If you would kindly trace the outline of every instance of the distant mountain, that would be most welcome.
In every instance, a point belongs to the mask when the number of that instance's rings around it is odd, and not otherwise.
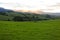
[[[60,16],[60,13],[49,13],[49,15],[51,15]]]
[[[7,9],[0,7],[0,12],[13,12],[13,10]]]
[[[60,16],[60,13],[55,13],[45,12],[41,13],[43,14],[47,14],[56,16]]]
[[[36,10],[36,11],[24,10],[18,10],[14,11],[14,10],[7,9],[0,7],[0,12],[16,12],[23,13],[21,12],[27,13],[25,12],[31,13],[42,14],[47,14],[56,16],[60,16],[60,13],[56,13],[44,12]],[[36,13],[37,12],[39,13]]]

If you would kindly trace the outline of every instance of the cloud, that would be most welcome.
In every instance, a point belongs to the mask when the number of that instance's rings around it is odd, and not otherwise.
[[[44,11],[51,11],[51,10],[57,10],[58,7],[57,6],[56,3],[60,3],[60,0],[2,0],[0,1],[0,7],[3,7],[8,9],[29,9],[32,10],[32,9],[40,9]],[[60,7],[59,4],[58,5]],[[54,5],[56,5],[56,7]],[[53,5],[54,7],[52,7]],[[56,7],[57,7],[57,8]]]

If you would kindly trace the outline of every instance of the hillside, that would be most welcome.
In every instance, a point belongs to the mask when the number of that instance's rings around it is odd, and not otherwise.
[[[46,13],[44,12],[40,14],[36,13],[33,13],[36,11],[32,12],[20,12],[19,10],[19,12],[8,9],[0,8],[0,20],[6,20],[6,21],[10,20],[13,21],[11,20],[15,21],[19,21],[17,20],[22,21],[35,21],[46,20],[58,18],[60,18],[60,16],[58,16],[59,14],[57,13],[58,14],[54,13]],[[56,16],[56,15],[57,15],[57,16]]]
[[[0,20],[6,20],[6,22],[9,18],[11,21],[12,17],[10,16],[9,16],[0,15]]]

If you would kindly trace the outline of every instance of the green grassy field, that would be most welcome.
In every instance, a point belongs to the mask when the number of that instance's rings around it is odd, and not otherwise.
[[[6,21],[0,21],[0,40],[60,40],[60,20],[49,20],[51,21],[47,21],[33,22],[20,22]]]

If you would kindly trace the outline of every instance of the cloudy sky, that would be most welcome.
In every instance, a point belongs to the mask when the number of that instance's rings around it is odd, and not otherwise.
[[[47,12],[60,12],[60,0],[0,0],[0,7],[1,7],[8,9],[19,10],[41,10]]]

